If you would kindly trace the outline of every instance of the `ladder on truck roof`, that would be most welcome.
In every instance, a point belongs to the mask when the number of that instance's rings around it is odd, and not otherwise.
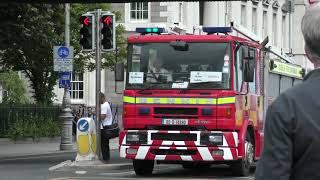
[[[269,50],[268,51],[277,56],[283,60],[288,63],[295,64],[293,59],[284,53],[283,53],[281,49],[274,46],[270,45],[267,46],[267,42],[263,42],[262,38],[261,38],[255,34],[245,27],[241,25],[234,22],[231,22],[231,27],[237,32],[243,35],[249,39],[256,42],[260,44],[266,43],[265,47]]]

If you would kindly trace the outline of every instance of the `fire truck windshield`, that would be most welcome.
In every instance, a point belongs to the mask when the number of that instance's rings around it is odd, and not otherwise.
[[[151,85],[153,89],[230,89],[230,83],[231,50],[230,43],[200,42],[187,42],[187,49],[180,50],[171,46],[169,41],[166,43],[148,43],[130,44],[128,54],[128,72],[126,88],[129,89],[150,89]]]

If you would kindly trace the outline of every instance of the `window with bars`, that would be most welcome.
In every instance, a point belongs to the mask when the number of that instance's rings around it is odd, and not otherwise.
[[[83,99],[84,91],[84,86],[83,73],[72,73],[71,78],[71,82],[70,95],[71,99]]]
[[[287,36],[286,23],[286,16],[282,16],[282,47],[286,48],[287,46],[287,42],[286,44],[287,40]]]
[[[273,13],[273,20],[272,25],[273,31],[272,29],[273,33],[272,31],[273,35],[273,44],[276,45],[277,45],[277,32],[278,28],[277,23],[278,25],[277,20],[277,14],[275,13]]]
[[[130,20],[135,21],[143,21],[148,20],[149,16],[149,11],[148,2],[133,2],[131,3],[130,4]]]
[[[241,5],[241,24],[246,27],[247,25],[246,21],[247,19],[247,15],[246,11],[247,13],[246,5]]]
[[[183,21],[183,3],[179,3],[179,22],[182,23]]]
[[[252,28],[253,32],[257,34],[257,8],[255,7],[253,7],[252,12]]]
[[[268,35],[268,22],[267,15],[267,11],[264,10],[263,13],[263,37],[269,36]]]

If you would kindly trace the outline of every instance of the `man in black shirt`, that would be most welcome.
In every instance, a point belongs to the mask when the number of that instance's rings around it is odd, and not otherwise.
[[[307,11],[302,20],[302,31],[305,41],[305,51],[308,58],[315,66],[315,70],[311,71],[304,79],[302,83],[288,90],[280,95],[269,107],[266,115],[264,148],[261,158],[258,163],[255,178],[257,180],[320,180],[320,91],[320,6],[316,5]]]

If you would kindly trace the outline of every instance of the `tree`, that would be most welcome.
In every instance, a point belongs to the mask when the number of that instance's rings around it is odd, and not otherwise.
[[[22,104],[28,103],[29,101],[25,94],[26,92],[26,90],[22,80],[20,79],[18,74],[17,72],[9,71],[10,72],[0,73],[0,82],[3,82],[5,89],[8,93],[7,96],[4,96],[3,101],[3,103],[7,103]]]
[[[53,96],[53,87],[55,86],[58,75],[57,73],[53,71],[53,60],[52,49],[54,45],[63,45],[63,6],[58,4],[20,4],[8,3],[6,4],[0,4],[0,11],[1,16],[0,25],[0,43],[1,57],[0,62],[4,69],[24,72],[29,79],[34,90],[34,97],[38,103],[46,104],[50,104]]]
[[[64,33],[64,10],[62,5],[56,4],[22,4],[9,3],[5,4],[0,4],[0,60],[1,68],[8,70],[21,71],[30,79],[32,87],[34,90],[34,97],[38,103],[45,104],[50,104],[54,95],[53,90],[58,78],[58,73],[53,71],[53,57],[52,50],[54,45],[64,45],[63,37]],[[79,17],[83,14],[89,11],[93,11],[97,8],[104,10],[110,9],[110,4],[71,4],[70,23],[70,34],[71,44],[74,48],[74,71],[77,72],[91,71],[95,69],[95,63],[93,60],[93,53],[82,53],[79,44],[80,37],[79,32],[80,28]],[[117,42],[119,46],[118,60],[124,60],[126,56],[126,48],[125,39],[121,36],[124,31],[124,26],[117,26]],[[116,57],[114,51],[113,53],[104,54],[103,67],[113,69]],[[120,12],[115,12],[117,20],[121,18]]]

